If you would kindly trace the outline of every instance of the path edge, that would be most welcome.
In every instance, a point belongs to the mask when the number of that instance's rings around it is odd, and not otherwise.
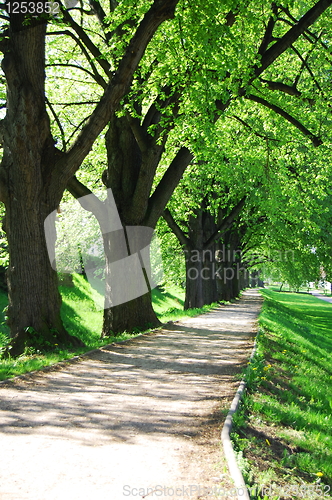
[[[148,334],[154,333],[161,329],[170,322],[169,322],[155,329],[140,333],[130,338],[116,342],[112,342],[104,345],[98,348],[93,349],[66,359],[44,366],[35,370],[29,371],[22,374],[11,377],[0,381],[0,387],[3,385],[9,385],[17,381],[32,378],[36,375],[54,371],[60,370],[71,364],[74,364],[83,361],[84,358],[88,357],[92,354],[97,353],[120,344],[127,343],[140,337],[150,335]]]
[[[225,457],[231,478],[232,478],[237,492],[237,500],[250,500],[249,492],[242,473],[237,462],[233,446],[230,438],[230,434],[233,423],[233,416],[237,411],[241,400],[247,385],[246,378],[246,374],[244,374],[237,391],[234,397],[224,423],[221,434],[221,439]],[[256,334],[252,351],[248,362],[251,362],[256,353],[259,334],[259,329]]]

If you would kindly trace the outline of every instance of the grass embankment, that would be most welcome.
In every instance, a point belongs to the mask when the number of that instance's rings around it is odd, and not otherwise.
[[[257,354],[247,370],[248,390],[235,421],[233,441],[247,484],[257,486],[250,498],[279,499],[306,499],[331,497],[332,481],[332,305],[308,294],[280,293],[270,290],[263,290],[264,303],[259,322],[260,328]]]
[[[23,355],[15,359],[0,359],[0,381],[30,371],[37,370],[41,368],[72,357],[113,342],[121,341],[137,335],[139,331],[134,334],[124,333],[115,337],[109,337],[105,339],[100,338],[104,310],[96,308],[94,298],[98,303],[102,303],[102,296],[96,297],[97,293],[81,275],[73,275],[73,286],[60,285],[60,291],[63,299],[62,310],[62,319],[68,332],[78,337],[85,343],[86,348],[73,350],[67,349],[60,349],[50,352],[35,352],[30,349]],[[197,315],[209,309],[208,306],[183,312],[184,296],[184,291],[178,287],[174,286],[165,291],[158,289],[153,290],[153,303],[157,316],[162,323],[182,317]],[[0,351],[8,342],[8,329],[5,324],[3,312],[0,321]],[[0,311],[4,310],[8,303],[6,293],[0,292]]]

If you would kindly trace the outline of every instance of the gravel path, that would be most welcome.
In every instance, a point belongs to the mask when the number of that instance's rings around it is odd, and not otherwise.
[[[199,499],[228,498],[225,492],[231,488],[220,444],[220,433],[224,418],[239,383],[239,374],[250,356],[261,300],[257,290],[247,290],[236,304],[220,307],[204,315],[175,323],[168,328],[139,337],[123,344],[108,346],[79,360],[48,372],[41,372],[0,385],[0,441],[1,445],[0,500],[115,500],[140,498],[176,500],[184,498]]]
[[[317,298],[318,298],[327,302],[332,303],[332,297],[327,297],[323,295],[320,291],[314,290],[316,291],[311,291],[310,293]]]

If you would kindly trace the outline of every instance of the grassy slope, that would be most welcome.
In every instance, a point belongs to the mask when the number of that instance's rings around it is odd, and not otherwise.
[[[103,310],[96,308],[93,298],[97,298],[97,302],[102,303],[101,298],[96,291],[92,290],[88,282],[80,275],[73,275],[74,287],[66,286],[60,286],[60,291],[63,299],[62,316],[66,329],[72,334],[77,336],[83,340],[87,347],[76,351],[59,349],[53,353],[28,352],[24,355],[14,360],[0,360],[0,381],[4,379],[46,366],[73,356],[115,341],[120,341],[131,337],[132,335],[125,333],[119,336],[100,340],[100,334],[102,326]],[[174,286],[165,291],[157,289],[153,290],[153,302],[157,315],[162,323],[182,317],[191,316],[209,310],[208,305],[200,310],[196,309],[184,312],[183,308],[184,300],[184,290]],[[4,322],[4,315],[3,311],[8,302],[5,294],[0,292],[0,350],[8,341],[8,330]]]
[[[236,421],[236,431],[233,436],[235,447],[239,450],[240,462],[249,483],[259,485],[276,484],[275,496],[268,490],[267,498],[322,498],[324,493],[330,498],[332,483],[332,357],[332,305],[307,294],[280,293],[266,289],[263,293],[265,299],[260,321],[261,333],[258,344],[258,353],[254,361],[248,368],[249,390]],[[262,492],[257,498],[264,498]]]

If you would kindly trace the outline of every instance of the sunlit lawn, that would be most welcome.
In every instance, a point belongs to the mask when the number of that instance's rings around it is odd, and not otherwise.
[[[263,294],[265,300],[259,323],[261,328],[258,354],[249,368],[249,378],[250,394],[242,411],[246,417],[246,424],[242,421],[235,440],[251,463],[251,472],[247,471],[248,475],[255,484],[261,484],[265,481],[298,485],[305,484],[314,484],[314,492],[318,492],[321,484],[325,485],[325,493],[332,484],[332,305],[308,294],[280,293],[264,289]],[[292,498],[320,498],[313,496],[297,496],[293,494]]]

